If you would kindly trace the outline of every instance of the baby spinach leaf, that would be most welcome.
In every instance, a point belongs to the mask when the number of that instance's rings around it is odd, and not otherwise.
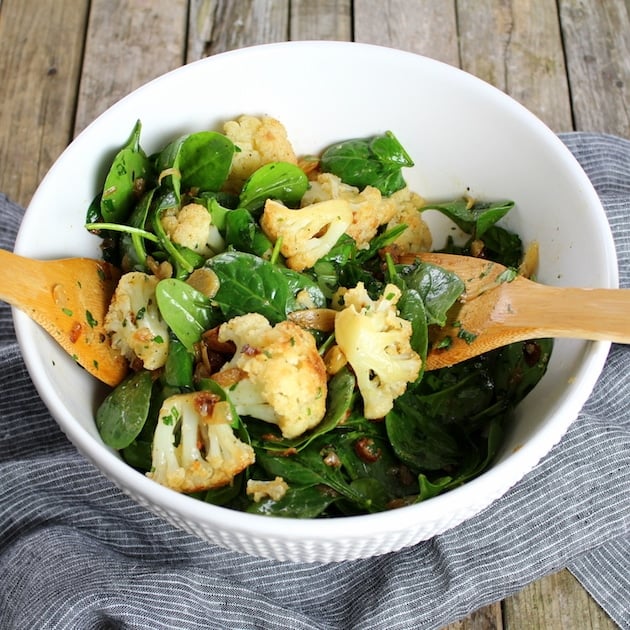
[[[470,449],[463,458],[460,466],[450,475],[442,475],[440,472],[437,476],[430,473],[418,475],[419,491],[417,502],[423,501],[443,493],[459,486],[482,473],[491,463],[497,452],[503,438],[504,432],[502,426],[504,417],[495,415],[489,423],[487,432],[478,439],[475,447]]]
[[[121,454],[125,462],[131,466],[141,471],[146,472],[150,471],[152,464],[152,436],[145,440],[139,438],[134,440],[131,444],[121,450]]]
[[[259,463],[271,477],[281,476],[291,485],[312,485],[323,484],[341,495],[359,511],[375,511],[379,510],[372,503],[373,497],[365,495],[360,488],[354,488],[342,465],[330,465],[330,458],[335,455],[336,449],[334,445],[329,444],[329,435],[325,435],[315,440],[299,453],[288,456],[272,455],[260,450],[257,455]]]
[[[274,266],[282,273],[288,286],[290,296],[285,309],[287,313],[304,308],[297,298],[298,295],[304,292],[308,294],[310,300],[313,308],[323,308],[327,305],[325,296],[317,283],[305,274],[297,272],[289,268],[279,265]]]
[[[194,352],[194,344],[199,341],[203,332],[213,327],[222,321],[220,317],[214,308],[210,299],[200,292],[184,282],[174,278],[160,280],[156,287],[156,298],[158,307],[163,318],[175,335],[181,342],[188,352]]]
[[[441,267],[428,263],[417,263],[412,265],[401,267],[399,272],[407,287],[417,292],[425,306],[427,321],[429,325],[434,324],[445,326],[447,313],[464,291],[464,283],[457,275]]]
[[[286,162],[273,162],[264,165],[256,170],[245,183],[240,195],[240,206],[252,212],[256,211],[263,207],[266,200],[270,198],[277,200],[288,206],[293,206],[299,203],[309,185],[307,176],[297,165]]]
[[[286,320],[286,304],[289,297],[289,287],[282,272],[275,266],[261,258],[252,254],[235,251],[226,251],[208,260],[206,266],[216,273],[220,281],[219,289],[213,299],[221,309],[226,319],[249,313],[258,313],[264,316],[273,324]]]
[[[233,143],[223,134],[212,131],[203,131],[183,136],[168,144],[155,158],[156,170],[163,175],[162,184],[168,190],[173,191],[177,206],[180,200],[182,188],[185,192],[194,189],[215,191],[221,188],[228,176],[235,148]]]
[[[516,204],[512,201],[489,202],[477,201],[472,202],[468,199],[463,198],[443,203],[429,203],[423,206],[423,210],[432,209],[439,211],[448,217],[461,229],[476,239],[481,238],[491,227],[511,210]]]
[[[125,256],[131,269],[142,271],[146,271],[147,267],[146,265],[147,253],[145,238],[138,232],[123,233],[120,238],[120,246],[123,256]],[[132,212],[127,222],[128,225],[139,230],[144,230],[146,225],[149,211],[152,201],[155,189],[152,189],[144,194]]]
[[[276,501],[270,498],[264,499],[259,502],[251,502],[246,511],[250,513],[271,516],[293,518],[315,518],[320,515],[338,498],[337,494],[324,487],[317,485],[290,487],[284,496]]]
[[[221,233],[225,233],[226,223],[226,215],[229,211],[229,207],[222,205],[219,201],[218,197],[213,196],[211,197],[203,197],[199,198],[207,208],[211,216],[211,222]]]
[[[153,381],[150,371],[141,370],[128,377],[107,396],[98,408],[96,415],[96,426],[105,444],[115,449],[123,449],[131,444],[140,433],[147,419],[150,407],[153,385]]]
[[[145,183],[152,175],[150,162],[139,144],[141,129],[141,122],[137,121],[129,139],[114,158],[104,184],[101,200],[101,214],[105,222],[122,222],[127,218],[139,195],[145,187]]]
[[[454,481],[453,477],[448,475],[436,477],[435,479],[429,479],[429,477],[423,473],[420,473],[418,477],[419,489],[418,502],[423,501],[443,493],[452,487]]]
[[[370,242],[367,248],[356,250],[356,259],[358,263],[363,264],[373,257],[377,256],[380,250],[393,242],[407,229],[407,225],[403,224],[400,224],[375,236]]]
[[[342,269],[355,257],[357,249],[355,241],[348,234],[343,234],[338,240],[331,250],[324,256],[320,258],[308,272],[316,281],[318,285],[326,297],[330,299],[334,293],[341,285]]]
[[[396,400],[393,409],[386,418],[387,432],[394,450],[403,462],[418,470],[440,470],[458,465],[470,449],[470,444],[467,436],[471,429],[469,419],[489,406],[493,400],[493,389],[492,384],[484,370],[471,370],[467,375],[456,383],[443,383],[439,390],[434,393],[422,395],[422,388],[412,388]]]
[[[484,254],[486,258],[500,263],[506,266],[516,268],[520,265],[523,257],[523,247],[522,242],[519,236],[499,226],[495,225],[488,229],[483,238],[484,244]]]
[[[244,484],[244,474],[239,474],[234,478],[233,482],[225,486],[208,490],[206,492],[202,492],[200,498],[207,503],[210,503],[216,505],[229,506],[231,502],[235,500],[242,492]]]
[[[226,319],[249,313],[258,313],[264,316],[273,324],[285,320],[288,313],[300,307],[295,297],[301,290],[307,290],[316,303],[323,303],[323,296],[315,283],[306,276],[302,276],[288,269],[272,263],[252,254],[234,251],[226,251],[208,260],[206,266],[217,274],[220,284],[219,289],[213,299],[220,307]]]
[[[193,388],[194,356],[177,337],[173,336],[170,341],[168,355],[163,374],[164,381],[170,386],[190,390]]]
[[[212,131],[203,131],[192,134],[185,138],[181,146],[179,158],[179,168],[181,172],[183,190],[187,191],[193,189],[216,191],[222,187],[226,180],[229,173],[235,148],[231,140],[223,134]]]
[[[412,335],[410,341],[411,348],[421,357],[424,365],[428,350],[428,321],[427,312],[424,301],[419,293],[414,289],[405,288],[397,305],[401,317],[411,322],[412,326]]]
[[[417,480],[411,475],[406,475],[407,471],[402,469],[401,464],[391,447],[385,430],[382,426],[380,431],[353,431],[339,432],[334,441],[334,447],[347,475],[352,479],[354,491],[361,487],[374,508],[380,504],[379,511],[385,509],[388,502],[418,492]],[[371,485],[365,485],[369,479]]]
[[[329,380],[326,408],[326,413],[323,419],[313,432],[313,436],[308,438],[308,443],[317,435],[322,435],[335,428],[346,418],[350,411],[353,401],[353,397],[356,383],[356,379],[353,372],[345,367],[336,374]]]
[[[378,188],[384,196],[389,196],[406,185],[401,172],[402,167],[408,167],[413,166],[413,161],[391,131],[387,131],[385,134],[361,139],[347,140],[328,147],[321,156],[321,169],[325,172],[329,172],[339,177],[343,182],[362,189],[369,185]]]
[[[321,462],[321,457],[315,458],[315,466],[311,466],[310,460],[314,457],[309,457],[304,459],[293,456],[280,456],[268,454],[264,450],[257,452],[257,462],[266,472],[270,477],[281,476],[289,485],[304,486],[311,486],[323,483],[333,475],[335,471],[328,471],[326,465]],[[336,485],[344,483],[341,479]]]
[[[463,448],[450,427],[445,427],[439,420],[432,418],[425,405],[421,405],[418,400],[404,396],[396,400],[394,407],[386,417],[387,431],[392,447],[401,461],[417,470],[443,470],[448,467],[456,466],[461,457]]]
[[[273,248],[273,244],[264,233],[257,222],[249,211],[245,208],[238,208],[226,212],[224,216],[225,234],[226,241],[233,248],[240,251],[253,254],[261,257],[269,254]]]
[[[395,165],[399,167],[412,167],[414,163],[411,157],[407,152],[402,145],[391,131],[387,131],[385,134],[374,136],[370,142],[370,148],[372,152],[382,163]]]
[[[496,351],[496,387],[502,396],[508,399],[512,407],[519,403],[534,387],[546,372],[553,347],[553,339],[539,339],[523,342],[513,343]]]
[[[88,224],[98,223],[102,221],[101,208],[102,190],[97,193],[97,194],[90,203],[86,211],[86,216],[85,223]]]

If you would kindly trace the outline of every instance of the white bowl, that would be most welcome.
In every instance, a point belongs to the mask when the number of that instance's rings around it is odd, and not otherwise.
[[[453,67],[410,53],[369,45],[335,42],[293,42],[252,47],[211,57],[175,70],[138,89],[105,112],[73,141],[44,178],[28,209],[17,240],[16,251],[30,257],[99,256],[99,240],[83,229],[85,212],[103,178],[107,164],[139,118],[143,124],[142,145],[150,153],[180,134],[213,127],[242,113],[271,115],[283,122],[298,154],[316,152],[334,141],[393,130],[417,164],[404,172],[410,187],[429,199],[455,198],[465,192],[488,199],[511,198],[518,203],[506,223],[526,240],[540,242],[540,280],[548,284],[611,287],[618,285],[615,251],[606,217],[593,187],[569,151],[543,123],[506,95],[478,79]],[[250,515],[207,504],[173,492],[138,474],[102,443],[94,424],[94,412],[104,393],[102,387],[78,367],[55,343],[23,314],[15,312],[15,326],[23,354],[35,386],[57,422],[79,451],[134,500],[176,525],[208,541],[246,553],[283,560],[328,562],[376,555],[403,548],[447,530],[480,512],[521,479],[560,439],[588,397],[603,366],[610,343],[557,341],[547,375],[518,408],[514,425],[492,469],[459,488],[415,506],[370,515],[309,521]],[[431,221],[438,246],[445,224],[433,216]]]

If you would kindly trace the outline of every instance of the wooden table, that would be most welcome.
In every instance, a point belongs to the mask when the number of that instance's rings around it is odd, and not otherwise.
[[[248,45],[287,40],[321,39],[352,40],[390,46],[430,56],[467,70],[502,89],[533,111],[555,131],[583,130],[605,132],[630,138],[630,3],[626,0],[90,0],[0,0],[0,191],[25,206],[40,180],[71,139],[102,111],[131,90],[166,71],[208,55]],[[448,629],[493,629],[528,630],[532,628],[582,630],[616,627],[567,571],[563,570],[530,585],[518,594],[484,608]]]

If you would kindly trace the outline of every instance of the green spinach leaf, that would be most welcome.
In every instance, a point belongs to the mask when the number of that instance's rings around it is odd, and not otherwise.
[[[432,209],[439,211],[448,217],[465,232],[472,235],[474,239],[482,238],[489,228],[506,215],[515,205],[513,201],[489,202],[476,201],[472,202],[468,199],[462,198],[450,202],[440,203],[429,203],[423,206],[423,210]]]
[[[129,139],[116,155],[106,177],[100,202],[100,210],[103,220],[107,222],[124,222],[131,211],[139,195],[143,192],[149,179],[153,176],[149,160],[140,146],[141,122],[137,121]]]
[[[123,449],[131,444],[140,433],[147,419],[150,407],[153,384],[152,374],[144,369],[129,376],[108,395],[98,408],[96,415],[96,425],[105,444],[115,449]]]
[[[273,249],[273,244],[264,233],[250,211],[245,208],[239,208],[225,212],[224,216],[225,234],[227,243],[234,249],[261,257],[269,255]]]
[[[256,503],[252,502],[247,509],[249,513],[280,517],[297,518],[315,518],[321,515],[330,505],[336,501],[339,495],[324,486],[316,485],[290,487],[284,496],[276,501],[270,498],[264,499]]]
[[[325,172],[329,172],[339,177],[343,182],[362,189],[369,185],[378,188],[384,196],[388,196],[403,188],[406,184],[401,172],[402,167],[413,167],[413,161],[392,132],[388,131],[384,134],[362,139],[347,140],[328,147],[321,156],[321,169]]]
[[[188,352],[194,352],[194,346],[201,338],[203,332],[213,327],[222,321],[220,314],[214,308],[210,299],[200,292],[184,282],[174,278],[160,280],[156,287],[156,298],[158,307],[164,320]]]
[[[221,309],[226,319],[249,313],[258,313],[264,316],[273,324],[285,320],[288,313],[301,307],[296,299],[297,294],[303,290],[307,291],[316,304],[324,304],[324,298],[318,286],[309,277],[272,263],[252,254],[235,251],[226,251],[208,260],[206,266],[214,271],[219,278],[220,286],[213,300]]]
[[[407,288],[416,291],[424,303],[428,324],[445,325],[447,313],[464,291],[464,283],[457,275],[441,267],[428,263],[417,263],[399,268],[399,272]]]
[[[168,144],[155,158],[156,169],[162,176],[162,186],[173,193],[173,201],[175,206],[179,205],[182,190],[187,191],[193,189],[203,191],[216,191],[220,189],[227,178],[235,149],[234,144],[223,134],[211,131],[203,131],[183,136]]]
[[[246,181],[240,195],[240,206],[252,212],[260,210],[267,199],[271,198],[279,201],[290,207],[299,203],[309,185],[307,175],[297,166],[287,162],[273,162],[264,165],[257,169]]]

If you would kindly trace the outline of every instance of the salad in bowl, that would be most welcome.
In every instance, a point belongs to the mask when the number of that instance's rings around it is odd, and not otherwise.
[[[514,409],[544,375],[553,348],[549,339],[514,344],[448,368],[425,371],[431,328],[445,325],[447,313],[465,289],[460,277],[416,256],[433,248],[433,237],[422,213],[437,210],[453,225],[453,233],[440,250],[498,261],[517,273],[530,275],[536,266],[536,248],[525,249],[519,235],[497,224],[515,206],[512,200],[478,200],[466,195],[446,201],[425,199],[406,184],[405,170],[415,163],[399,139],[390,130],[338,141],[317,154],[298,155],[281,120],[244,114],[223,122],[222,130],[204,130],[180,135],[149,156],[143,149],[141,120],[113,157],[100,191],[88,209],[86,228],[102,237],[102,255],[124,271],[104,322],[112,345],[129,360],[129,376],[100,403],[95,422],[104,443],[119,452],[125,462],[158,484],[208,503],[254,514],[298,518],[346,516],[380,512],[417,503],[457,487],[489,468]]]

